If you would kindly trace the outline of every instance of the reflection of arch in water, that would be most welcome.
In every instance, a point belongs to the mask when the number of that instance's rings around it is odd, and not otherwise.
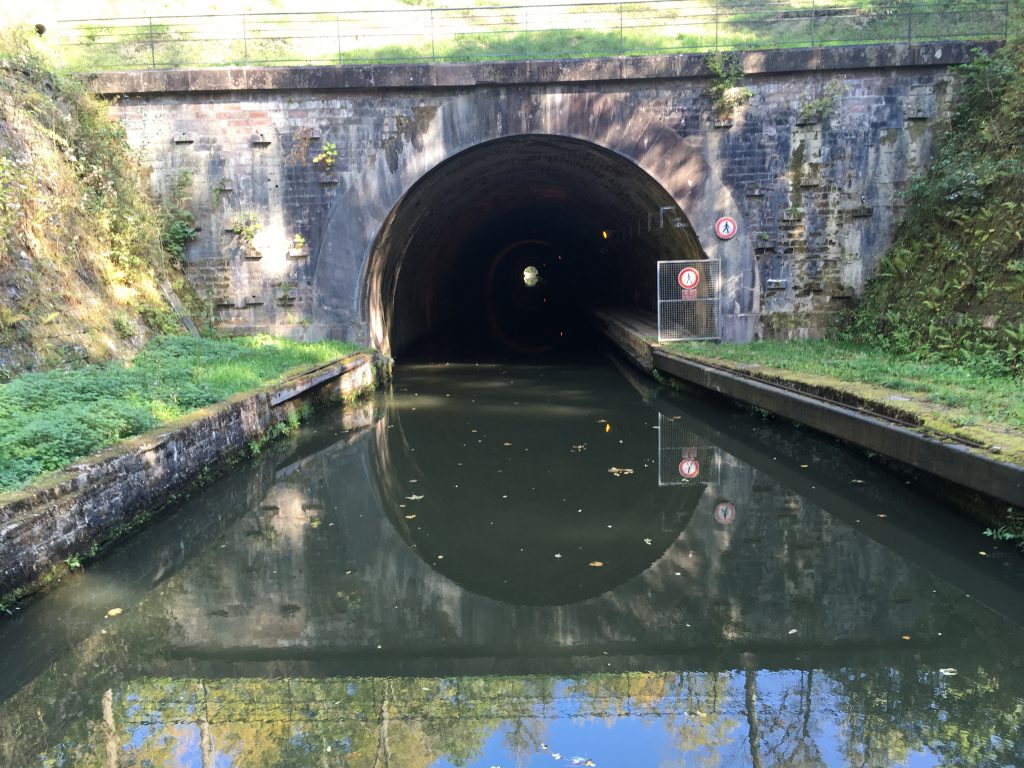
[[[565,420],[563,434],[572,434],[569,421],[579,429],[581,400],[591,396],[582,389],[557,402],[543,402],[529,393],[531,382],[523,382],[514,395],[522,404],[512,408],[507,394],[480,392],[476,398],[488,400],[474,419],[478,435],[487,435],[488,449],[466,451],[460,424],[438,430],[436,416],[431,416],[431,395],[421,388],[417,411],[392,408],[377,425],[373,474],[384,512],[405,541],[430,567],[471,592],[511,604],[566,605],[595,597],[646,571],[671,548],[689,521],[706,487],[702,482],[674,488],[658,488],[653,466],[649,477],[621,479],[607,472],[612,460],[592,442],[590,449],[571,456],[568,445],[534,439],[529,450],[511,451],[528,440],[532,428]],[[650,423],[641,417],[633,423],[615,424],[618,439],[652,442]],[[610,413],[636,411],[639,403],[626,388],[613,397],[623,402],[603,403]],[[451,471],[457,453],[468,459],[458,474]]]

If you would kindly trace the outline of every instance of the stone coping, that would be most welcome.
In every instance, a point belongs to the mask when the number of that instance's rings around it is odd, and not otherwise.
[[[706,53],[576,59],[454,63],[238,67],[193,69],[153,69],[94,73],[86,76],[92,91],[106,96],[116,95],[291,90],[350,91],[599,82],[712,77]],[[947,41],[943,42],[859,45],[743,51],[736,53],[746,75],[907,67],[949,66],[973,60],[978,50],[990,52],[1001,46],[1000,42]]]

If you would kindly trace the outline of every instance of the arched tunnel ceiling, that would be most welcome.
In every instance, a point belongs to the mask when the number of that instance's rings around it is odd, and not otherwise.
[[[629,305],[653,308],[655,263],[659,259],[704,257],[699,245],[671,196],[651,177],[629,160],[597,145],[565,137],[531,135],[490,141],[454,156],[425,175],[399,202],[383,227],[371,255],[367,286],[371,323],[377,345],[396,354],[438,333],[474,334],[473,342],[485,344],[514,337],[526,345],[548,343],[547,332],[563,319],[557,315],[602,305]],[[530,326],[508,328],[510,313],[531,314],[514,295],[503,309],[496,294],[530,259],[550,262],[542,271],[546,317]]]

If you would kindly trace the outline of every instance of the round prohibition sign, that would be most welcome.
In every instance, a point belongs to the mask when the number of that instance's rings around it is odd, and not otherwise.
[[[725,501],[717,504],[714,510],[714,518],[718,523],[726,525],[732,523],[736,516],[736,508],[731,502]]]
[[[731,217],[726,216],[718,219],[715,224],[715,231],[716,235],[719,239],[726,240],[732,239],[736,235],[738,227],[736,221]]]
[[[678,273],[677,281],[681,288],[686,289],[694,289],[700,284],[700,276],[698,271],[692,267],[686,267]]]
[[[680,463],[678,467],[679,475],[685,479],[693,479],[699,476],[700,470],[699,462],[693,458],[684,458]]]

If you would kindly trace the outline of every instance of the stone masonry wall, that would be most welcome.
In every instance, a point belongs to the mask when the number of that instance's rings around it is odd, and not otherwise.
[[[900,192],[927,164],[935,137],[946,120],[957,75],[948,67],[972,57],[970,45],[948,43],[913,46],[874,46],[746,53],[741,57],[751,98],[725,116],[712,106],[706,57],[696,55],[615,60],[389,67],[346,67],[178,72],[112,73],[96,77],[95,90],[120,97],[110,107],[151,169],[154,189],[165,195],[184,172],[191,175],[192,204],[202,231],[188,253],[188,273],[214,306],[219,327],[237,332],[259,330],[299,337],[341,336],[367,342],[364,271],[370,249],[389,211],[415,181],[445,159],[475,143],[522,133],[559,133],[593,141],[633,159],[675,196],[708,255],[723,259],[727,293],[722,303],[729,339],[812,337],[822,334],[828,315],[852,303],[890,241],[901,210]],[[725,244],[711,233],[712,210],[727,211],[739,221],[739,236]],[[251,238],[243,232],[248,221],[260,224]]]

